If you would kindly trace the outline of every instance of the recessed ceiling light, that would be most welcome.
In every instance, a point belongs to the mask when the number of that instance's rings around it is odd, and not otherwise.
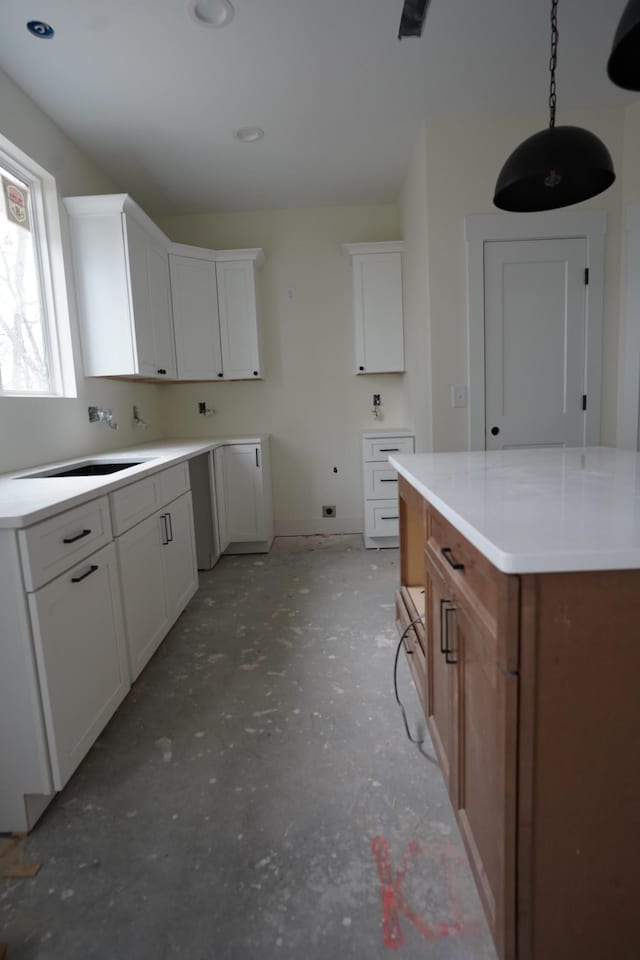
[[[254,142],[264,138],[264,130],[258,127],[250,126],[238,129],[235,133],[235,137],[242,142]]]
[[[47,39],[53,37],[55,32],[53,28],[46,22],[35,20],[27,22],[26,26],[28,31],[33,35],[39,38]]]
[[[199,25],[214,28],[219,28],[225,26],[230,23],[234,15],[234,8],[230,0],[190,0],[189,5],[189,12],[192,17]]]

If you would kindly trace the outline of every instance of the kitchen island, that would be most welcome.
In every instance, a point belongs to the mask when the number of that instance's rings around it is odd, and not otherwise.
[[[640,730],[640,455],[607,448],[520,450],[390,457],[400,476],[401,585],[396,597],[398,627],[405,635],[405,649],[498,953],[503,960],[630,959],[640,957],[640,932],[635,915],[640,885],[640,768],[636,743]]]

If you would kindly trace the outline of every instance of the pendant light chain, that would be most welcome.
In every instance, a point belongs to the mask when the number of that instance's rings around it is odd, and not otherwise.
[[[556,101],[556,81],[555,76],[557,61],[558,31],[557,22],[557,14],[558,0],[552,0],[551,11],[551,51],[549,64],[550,76],[550,85],[549,100],[550,118],[549,127],[555,128]]]

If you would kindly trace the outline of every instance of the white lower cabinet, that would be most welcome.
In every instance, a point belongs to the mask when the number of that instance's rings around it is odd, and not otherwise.
[[[115,550],[113,544],[109,544],[48,584],[28,596],[54,789],[60,790],[69,779],[129,690],[129,672],[127,667]]]
[[[130,671],[132,680],[136,679],[198,587],[191,493],[187,491],[128,530],[116,539],[120,570]]]
[[[270,459],[268,437],[263,437],[259,441],[228,444],[215,450],[214,457],[214,466],[220,546],[221,552],[241,553],[248,552],[268,552],[273,539],[273,528]]]
[[[389,456],[414,452],[414,434],[404,429],[372,430],[362,434],[364,521],[364,540],[366,548],[396,547],[399,542],[399,524],[398,479],[397,474],[388,461]]]

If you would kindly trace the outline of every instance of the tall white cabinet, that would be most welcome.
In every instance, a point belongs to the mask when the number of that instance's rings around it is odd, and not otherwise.
[[[399,241],[383,243],[346,244],[343,249],[352,258],[353,293],[354,353],[356,374],[401,372],[405,371],[402,280],[402,254],[405,244]]]
[[[89,377],[108,376],[127,376],[154,379],[175,379],[177,375],[168,264],[169,241],[138,205],[126,194],[64,198],[70,224],[85,376]]]
[[[261,249],[218,251],[180,244],[172,244],[169,258],[178,373],[178,380],[229,380],[258,379],[262,378],[260,350],[259,319],[256,292],[256,270],[265,260]]]

